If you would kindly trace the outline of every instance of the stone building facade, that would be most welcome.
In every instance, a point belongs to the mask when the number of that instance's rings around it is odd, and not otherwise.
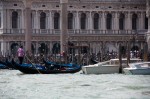
[[[71,46],[81,46],[81,53],[91,52],[89,53],[105,53],[109,51],[118,52],[119,44],[126,50],[127,45],[130,44],[130,50],[135,51],[139,51],[143,49],[146,42],[148,42],[149,48],[150,50],[150,26],[148,26],[148,18],[150,22],[149,7],[149,0],[90,0],[68,0],[67,6],[67,35],[66,40],[71,43]],[[64,46],[60,44],[61,24],[66,26],[66,24],[62,23],[61,12],[61,7],[60,0],[1,0],[0,3],[0,48],[1,54],[5,55],[7,53],[15,53],[19,45],[25,46],[26,43],[31,43],[31,49],[34,54],[40,53],[42,52],[50,54],[53,53],[60,53],[60,46]],[[149,27],[149,31],[147,31]]]

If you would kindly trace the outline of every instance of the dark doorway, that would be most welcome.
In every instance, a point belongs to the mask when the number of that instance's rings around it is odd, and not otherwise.
[[[68,45],[68,53],[71,54],[75,54],[75,48],[73,42],[70,42],[69,40]]]
[[[132,51],[139,51],[139,47],[137,46],[133,46],[131,50]]]
[[[59,43],[55,43],[53,46],[52,51],[53,54],[59,54],[60,52],[60,44]]]
[[[19,46],[18,43],[13,43],[11,46],[11,53],[14,55],[16,55],[17,51]]]
[[[44,43],[39,44],[41,45],[38,50],[39,50],[39,53],[46,54],[48,53],[48,48],[46,44]]]

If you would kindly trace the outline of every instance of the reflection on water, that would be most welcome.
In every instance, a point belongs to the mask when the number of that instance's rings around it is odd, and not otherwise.
[[[82,84],[84,85],[79,85],[82,86],[92,86],[88,84]]]
[[[91,75],[85,75],[80,72],[79,73],[71,74],[23,74],[20,72],[16,70],[0,70],[0,99],[149,99],[150,95],[150,76],[148,75],[133,75],[115,74],[111,74]]]
[[[141,93],[144,95],[150,95],[150,91],[145,91]]]

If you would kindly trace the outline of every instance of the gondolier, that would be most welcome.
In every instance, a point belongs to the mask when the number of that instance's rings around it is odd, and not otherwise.
[[[20,46],[20,47],[17,52],[18,60],[19,60],[19,64],[22,64],[23,63],[24,55],[25,55],[24,51],[23,46]]]

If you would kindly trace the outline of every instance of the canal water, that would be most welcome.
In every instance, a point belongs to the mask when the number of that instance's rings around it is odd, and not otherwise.
[[[92,75],[88,75],[82,74],[82,72],[81,71],[77,73],[73,74],[22,74],[20,71],[16,70],[0,70],[0,99],[150,99],[150,75],[134,75],[114,74],[110,74]]]

